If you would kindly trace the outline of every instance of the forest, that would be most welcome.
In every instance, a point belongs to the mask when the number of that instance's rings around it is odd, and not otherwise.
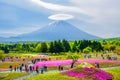
[[[4,53],[8,54],[6,53],[52,53],[57,54],[58,52],[58,54],[62,52],[74,52],[72,53],[77,52],[85,53],[88,54],[86,53],[101,52],[108,52],[112,51],[113,52],[117,52],[119,55],[120,49],[120,39],[105,39],[107,40],[103,39],[104,40],[100,39],[102,40],[84,40],[72,41],[68,41],[64,39],[62,40],[57,40],[49,42],[26,42],[10,43],[1,43],[0,46],[0,51],[1,49]]]

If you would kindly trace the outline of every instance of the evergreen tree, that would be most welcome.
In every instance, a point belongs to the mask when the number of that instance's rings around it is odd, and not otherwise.
[[[57,53],[64,52],[64,47],[60,40],[56,41],[54,41],[54,52]]]
[[[77,41],[75,41],[72,47],[72,50],[70,51],[74,52],[78,52],[78,46]]]
[[[48,50],[47,44],[44,42],[42,42],[41,45],[40,50],[42,53],[46,53]]]
[[[36,48],[36,52],[39,52],[46,53],[48,50],[47,44],[44,42],[40,43],[39,43]]]
[[[54,53],[54,46],[53,42],[50,42],[50,46],[49,51],[50,53]]]
[[[65,50],[63,51],[67,52],[71,50],[70,46],[68,41],[64,39],[62,42],[63,45]]]

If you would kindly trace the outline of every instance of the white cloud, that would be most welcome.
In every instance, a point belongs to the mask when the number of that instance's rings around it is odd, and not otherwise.
[[[72,12],[77,13],[75,12],[80,13],[84,13],[85,14],[87,12],[83,12],[85,11],[77,7],[71,6],[65,6],[57,4],[49,3],[45,2],[41,0],[30,0],[39,6],[43,7],[50,10],[64,12],[70,12],[74,13]]]
[[[97,23],[101,23],[99,24],[104,23],[102,24],[106,23],[104,24],[108,23],[112,23],[116,22],[114,23],[118,22],[119,19],[120,21],[120,9],[119,11],[120,5],[119,6],[120,0],[70,0],[73,4],[73,5],[82,9],[82,10],[86,10],[83,12],[86,12],[90,15],[92,16],[91,20],[87,20],[90,22]]]
[[[54,14],[56,15],[52,15],[48,17],[49,19],[54,20],[68,20],[73,18],[75,17],[69,14]]]
[[[15,7],[22,8],[23,9],[32,11],[37,12],[44,12],[42,13],[46,12],[47,14],[47,10],[46,10],[39,6],[36,6],[36,4],[32,4],[34,3],[30,1],[32,0],[0,0],[0,3],[4,3],[9,5],[13,5]]]
[[[89,25],[88,28],[84,29],[85,30],[89,32],[90,33],[95,34],[101,37],[112,37],[119,36],[120,38],[119,30],[120,32],[120,12],[119,8],[120,10],[120,4],[119,6],[120,0],[70,0],[71,3],[76,7],[78,7],[82,9],[82,10],[86,10],[83,12],[87,12],[88,15],[92,17],[90,18],[86,18],[86,20],[83,16],[81,19],[81,15],[78,14],[76,18],[79,20],[93,24],[94,25],[89,28]]]

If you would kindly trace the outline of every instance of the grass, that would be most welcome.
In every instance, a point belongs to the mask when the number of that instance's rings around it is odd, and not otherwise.
[[[116,62],[102,62],[104,63],[100,63],[100,67],[102,68],[111,67],[120,66],[120,63]]]
[[[73,77],[66,76],[61,74],[58,72],[50,72],[42,74],[41,74],[34,76],[30,78],[24,79],[27,80],[40,80],[38,79],[45,80],[93,80],[91,79],[81,79],[80,77],[80,79]],[[120,74],[119,71],[120,73],[120,68],[109,68],[104,70],[110,73],[114,76],[114,79],[112,80],[120,80],[120,76],[119,78]]]
[[[30,73],[17,72],[13,72],[11,73],[0,73],[0,80],[13,80],[13,79],[21,77],[29,74]]]
[[[98,63],[100,64],[100,68],[102,68],[113,67],[120,66],[120,63],[116,62],[100,62],[102,63]],[[89,63],[92,64],[94,67],[95,65],[95,63]],[[75,66],[78,66],[80,64],[75,64]]]
[[[57,72],[47,72],[49,73],[40,74],[36,76],[34,76],[30,78],[24,79],[27,80],[84,80],[82,79],[80,79],[73,77],[66,76],[61,74]],[[83,79],[85,80],[90,80],[92,79]]]
[[[114,76],[114,79],[112,80],[120,80],[120,68],[110,68],[105,70],[110,73]]]
[[[14,66],[16,66],[14,65],[19,66],[23,63],[26,63],[24,62],[4,62],[0,63],[0,68],[9,68],[10,65]]]
[[[47,66],[48,70],[58,70],[58,66],[48,66],[48,68]],[[67,67],[63,65],[62,65],[64,70],[67,70],[71,67]],[[66,65],[69,66],[71,65]]]

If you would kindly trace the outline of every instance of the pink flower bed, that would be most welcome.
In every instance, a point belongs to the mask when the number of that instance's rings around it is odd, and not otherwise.
[[[73,69],[71,70],[61,72],[61,74],[73,77],[80,78],[90,78],[91,79],[92,78],[94,80],[109,80],[113,78],[113,76],[111,74],[100,69],[94,68],[78,68],[77,71]]]
[[[39,66],[40,67],[45,65],[48,66],[53,66],[64,65],[68,65],[72,63],[72,60],[57,60],[55,61],[46,61],[38,62],[33,66]]]
[[[33,66],[39,66],[40,67],[45,65],[48,66],[52,66],[65,65],[70,65],[72,62],[72,60],[57,60],[55,61],[44,61],[38,62]],[[116,62],[120,63],[120,61],[112,60],[101,60],[95,59],[91,59],[89,60],[79,60],[75,63],[80,63],[84,62],[93,63],[98,62],[96,63],[107,62]]]

